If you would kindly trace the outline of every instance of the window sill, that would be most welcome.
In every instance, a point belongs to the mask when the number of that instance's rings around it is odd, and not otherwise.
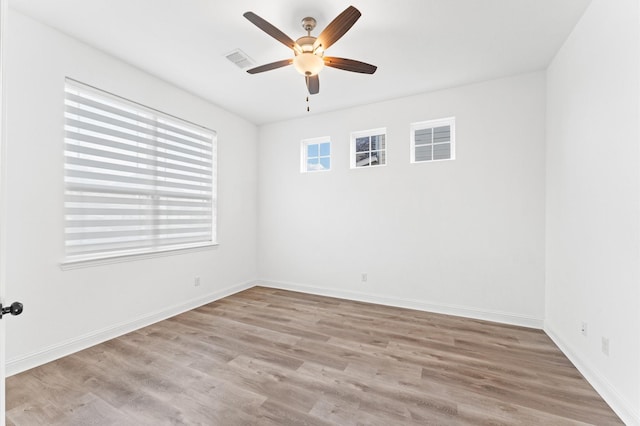
[[[448,158],[444,159],[428,160],[417,161],[415,160],[411,160],[410,163],[413,164],[431,163],[438,162],[452,161],[456,159],[454,158]]]
[[[387,163],[383,163],[385,164],[381,164],[362,166],[351,166],[350,169],[353,170],[370,169],[382,167],[386,167],[387,165]]]
[[[208,243],[175,248],[149,253],[129,254],[107,257],[88,259],[65,261],[59,263],[60,269],[64,271],[83,268],[99,266],[118,263],[148,259],[160,257],[178,255],[213,249],[219,245],[218,243]]]

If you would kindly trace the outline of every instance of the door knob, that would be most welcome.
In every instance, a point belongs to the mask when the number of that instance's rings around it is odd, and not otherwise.
[[[23,304],[19,302],[14,302],[8,307],[3,307],[1,303],[0,306],[0,319],[1,319],[3,315],[10,314],[15,316],[16,315],[20,315],[23,311]]]

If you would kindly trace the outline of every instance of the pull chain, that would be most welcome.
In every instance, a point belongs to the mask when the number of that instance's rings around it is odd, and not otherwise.
[[[309,96],[306,97],[307,108],[307,112],[310,112],[309,101]]]

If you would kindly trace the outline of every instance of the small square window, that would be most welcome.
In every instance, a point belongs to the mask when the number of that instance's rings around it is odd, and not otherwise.
[[[331,143],[329,137],[325,137],[321,138],[307,139],[301,142],[301,173],[321,171],[329,171],[331,168]]]
[[[413,123],[411,125],[411,163],[428,162],[442,160],[451,160],[455,158],[455,118],[442,119]]]
[[[351,134],[351,168],[357,168],[386,165],[386,128],[355,132]]]

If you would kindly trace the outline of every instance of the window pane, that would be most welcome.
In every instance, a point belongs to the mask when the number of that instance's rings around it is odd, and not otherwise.
[[[317,158],[309,158],[307,161],[307,170],[310,171],[314,171],[319,170],[320,166],[319,159]]]
[[[307,156],[310,157],[318,157],[318,144],[309,144],[307,147]]]
[[[365,152],[370,150],[369,137],[363,137],[361,138],[357,138],[356,141],[356,152]]]
[[[419,146],[415,147],[415,161],[428,161],[432,160],[432,148],[431,144],[426,146]]]
[[[356,167],[360,167],[369,166],[370,160],[370,155],[371,154],[368,153],[364,154],[357,154],[356,157]]]
[[[371,154],[371,164],[374,165],[380,165],[385,164],[385,151],[373,151]]]
[[[427,129],[420,129],[416,130],[414,135],[415,137],[415,144],[418,145],[430,144],[432,141],[432,130],[434,129],[429,128]]]
[[[376,135],[371,137],[371,150],[377,150],[384,149],[385,147],[385,135]]]
[[[320,156],[329,156],[330,154],[330,143],[326,142],[328,143],[324,143],[320,144]]]
[[[438,127],[434,129],[434,143],[443,142],[449,142],[450,140],[450,126],[441,126],[443,127]]]
[[[330,159],[329,157],[325,157],[320,159],[320,165],[322,170],[329,170],[330,168]]]
[[[433,159],[436,160],[447,159],[451,158],[451,144],[447,143],[448,144],[442,144],[434,145]]]

